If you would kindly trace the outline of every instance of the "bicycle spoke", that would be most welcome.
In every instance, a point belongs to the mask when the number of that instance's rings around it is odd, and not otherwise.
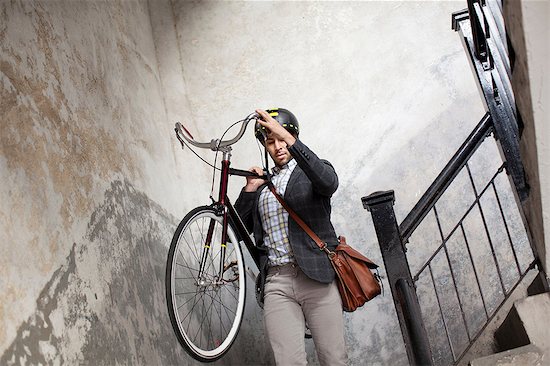
[[[196,260],[200,263],[200,259],[199,259],[195,250],[192,250],[191,252]],[[184,236],[183,238],[186,242],[187,246],[194,249],[192,244],[189,243],[188,239]],[[191,237],[191,242],[194,243],[195,241],[192,234],[192,232],[191,230],[189,234]],[[180,253],[182,256],[184,255],[180,252]],[[199,243],[202,242],[201,240]]]
[[[187,261],[185,257],[181,251],[182,250],[178,250],[179,256],[179,257],[183,259],[183,260],[186,264],[186,269],[187,267],[190,271],[193,270],[197,272],[197,276],[199,271],[193,268],[192,270],[191,267],[187,262]],[[191,247],[188,242],[187,240],[183,235],[183,238],[186,242],[188,245],[188,247]],[[194,251],[191,251],[193,255],[194,255],[198,262],[198,259],[197,259]],[[177,262],[176,264],[178,264]]]
[[[193,313],[193,309],[194,309],[197,303],[197,301],[195,301],[192,306],[191,309],[184,319],[182,319],[182,324],[184,320]],[[191,292],[195,294],[195,296],[190,298],[184,305],[188,303],[193,300],[197,300],[197,295],[198,297],[199,293],[198,294],[196,290],[195,292]]]
[[[190,301],[194,299],[195,298],[189,298],[188,300],[176,308],[178,309],[178,310],[189,303]],[[191,314],[190,312],[189,314]]]
[[[230,294],[228,295],[232,296],[235,301],[238,301],[238,299],[237,295],[227,289],[225,290]]]
[[[208,313],[209,312],[203,310],[206,309],[206,305],[205,302],[204,297],[202,297],[202,301],[203,303],[201,308],[203,309],[201,322],[200,320],[199,324],[200,326],[198,327],[197,332],[195,335],[194,339],[197,339],[198,334],[199,334],[203,327],[204,320]]]
[[[221,301],[221,297],[220,300],[219,300],[215,302],[223,307],[227,310],[231,311],[231,312],[234,316],[235,312],[231,310],[228,306],[224,306],[224,304],[222,300]],[[212,302],[214,302],[214,298],[212,295],[211,300],[212,298]],[[208,295],[207,293],[206,295]]]
[[[212,329],[212,316],[210,316],[208,326],[207,330],[208,328],[209,330],[207,336],[207,345],[212,344],[214,348],[216,346],[214,341]]]
[[[187,264],[183,264],[176,262],[175,264],[179,266],[187,269],[191,272],[193,271],[197,272],[198,275],[198,270],[195,270],[197,269],[191,267],[191,266]]]
[[[220,338],[223,338],[228,333],[225,328],[221,317],[221,307],[218,311],[218,309],[215,305],[220,303],[220,307],[222,303],[221,299],[215,301],[214,297],[212,297],[211,307],[215,310],[216,314],[218,314],[220,329],[219,330],[220,334]],[[211,312],[211,316],[210,321],[212,321],[212,317],[214,317],[214,312]]]
[[[195,277],[175,277],[174,280],[182,280],[186,281],[191,280],[195,280]]]
[[[195,334],[194,340],[197,340],[205,328],[205,322],[206,324],[206,329],[209,329],[207,337],[214,340],[211,336],[215,334],[212,330],[212,319],[215,315],[218,318],[220,327],[219,331],[222,338],[229,333],[224,320],[224,314],[227,319],[232,319],[236,313],[229,307],[224,305],[221,294],[221,289],[217,296],[213,296],[206,292],[200,292],[200,298],[195,302],[194,307],[196,307],[201,302],[200,307],[204,309],[201,315],[200,326]],[[192,321],[191,318],[187,325],[188,329]],[[231,292],[226,289],[225,290],[230,293],[233,298],[235,298]],[[207,320],[208,313],[212,314]],[[205,340],[208,344],[208,339]]]

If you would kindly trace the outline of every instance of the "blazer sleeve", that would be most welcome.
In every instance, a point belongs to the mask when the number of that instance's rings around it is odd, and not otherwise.
[[[239,215],[243,221],[248,230],[251,232],[253,231],[253,208],[255,200],[256,192],[247,192],[243,189],[240,194],[236,201],[234,206]]]
[[[321,159],[313,152],[300,140],[296,140],[294,144],[288,148],[291,155],[296,159],[297,163],[311,181],[314,191],[322,195],[329,197],[335,192],[338,186],[338,177],[332,165],[328,161]]]

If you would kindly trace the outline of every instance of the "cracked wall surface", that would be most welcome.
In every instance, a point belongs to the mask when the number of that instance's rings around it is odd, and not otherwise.
[[[162,274],[168,245],[177,220],[166,212],[181,214],[188,206],[181,176],[177,171],[176,147],[173,143],[171,123],[167,123],[147,1],[102,2],[84,1],[21,1],[1,0],[0,5],[0,181],[0,299],[0,364],[115,363],[144,364],[190,362],[174,342],[170,325],[166,321]]]
[[[38,296],[34,313],[18,326],[15,339],[8,345],[0,359],[0,364],[110,364],[171,365],[191,363],[189,356],[184,353],[174,337],[166,309],[164,287],[165,263],[167,251],[163,243],[172,233],[175,228],[176,219],[143,193],[138,191],[128,181],[113,181],[110,188],[105,192],[104,199],[92,213],[84,238],[73,245],[61,266],[57,268]],[[242,335],[234,348],[222,362],[260,364],[266,359],[255,352],[242,353],[247,343],[252,344],[256,350],[261,346],[252,334],[262,334],[253,313],[248,312],[247,320],[243,324]],[[248,309],[254,309],[254,296],[249,297]]]
[[[34,313],[18,327],[15,339],[10,343],[0,359],[0,364],[76,364],[80,363],[111,364],[175,364],[182,355],[170,334],[171,330],[163,305],[165,247],[161,244],[174,226],[174,218],[126,182],[114,181],[105,195],[104,201],[93,212],[84,238],[72,246],[68,255],[40,292]]]
[[[333,221],[339,233],[377,262],[382,262],[369,214],[362,207],[359,198],[379,189],[396,190],[396,215],[402,219],[484,113],[463,49],[449,25],[450,13],[465,7],[465,2],[227,2],[158,0],[94,1],[56,1],[0,0],[0,299],[0,364],[196,364],[177,343],[169,322],[164,297],[164,267],[169,244],[177,223],[191,208],[208,203],[212,173],[186,149],[182,151],[173,134],[174,121],[182,121],[200,141],[218,137],[232,123],[259,107],[283,106],[293,110],[301,120],[303,141],[335,165],[341,184],[333,200]],[[385,295],[345,318],[349,365],[363,365],[367,353],[371,364],[406,364],[406,356],[390,295]],[[247,365],[274,364],[262,326],[262,313],[256,305],[248,276],[249,289],[242,329],[230,353],[216,364]],[[251,132],[233,150],[234,167],[243,168],[260,164],[260,154]],[[235,197],[244,181],[240,177],[230,181],[231,198]],[[313,343],[306,341],[309,362],[317,364]],[[213,162],[213,154],[206,151],[199,154]]]

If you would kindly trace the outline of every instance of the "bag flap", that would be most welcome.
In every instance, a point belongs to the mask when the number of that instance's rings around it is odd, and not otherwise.
[[[337,246],[336,251],[342,251],[344,252],[349,256],[365,262],[366,262],[368,267],[372,269],[375,269],[379,266],[350,246],[346,243],[344,238],[344,240],[341,240],[340,244]]]

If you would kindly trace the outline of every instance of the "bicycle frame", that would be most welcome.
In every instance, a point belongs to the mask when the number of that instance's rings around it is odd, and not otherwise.
[[[215,210],[217,214],[221,215],[223,220],[220,262],[218,277],[218,282],[213,284],[223,284],[224,281],[223,274],[230,268],[223,265],[227,248],[227,230],[230,220],[237,232],[238,237],[244,242],[256,265],[259,268],[258,258],[255,254],[256,247],[251,238],[249,233],[236,210],[231,203],[227,195],[229,176],[233,174],[243,176],[249,175],[250,176],[255,175],[254,173],[230,168],[231,147],[220,148],[223,154],[218,201],[213,203],[212,206]],[[199,285],[203,284],[203,274],[205,263],[207,257],[211,246],[212,234],[215,222],[212,220],[209,225],[206,242],[205,242],[201,259],[198,278]],[[240,246],[240,243],[235,244]]]

